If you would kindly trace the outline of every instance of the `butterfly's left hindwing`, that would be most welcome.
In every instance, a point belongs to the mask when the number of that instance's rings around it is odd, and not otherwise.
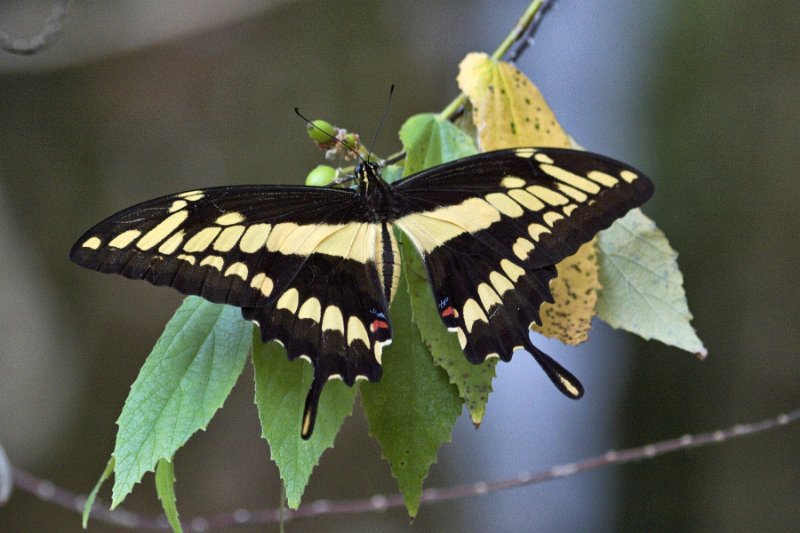
[[[392,338],[386,300],[375,262],[382,227],[367,216],[354,191],[304,187],[262,186],[237,186],[192,191],[145,202],[110,217],[87,232],[72,248],[70,258],[81,266],[175,288],[185,294],[199,295],[213,302],[241,306],[244,317],[258,323],[263,341],[276,340],[285,346],[290,359],[305,357],[314,365],[314,379],[306,405],[302,436],[310,436],[321,390],[327,379],[338,378],[352,385],[357,378],[377,381],[381,375],[380,358],[382,345]]]
[[[442,322],[457,333],[466,357],[475,364],[492,357],[507,361],[516,349],[525,349],[532,353],[558,388],[572,398],[580,397],[584,390],[574,377],[530,343],[528,329],[540,322],[539,309],[543,302],[552,302],[549,284],[556,275],[555,265],[631,209],[642,204],[652,195],[653,186],[649,179],[630,167],[602,156],[576,150],[523,148],[486,153],[433,168],[396,183],[395,192],[404,213],[394,222],[411,240],[422,256]]]

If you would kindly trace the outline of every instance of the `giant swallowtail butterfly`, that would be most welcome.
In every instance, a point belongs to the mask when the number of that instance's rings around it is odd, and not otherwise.
[[[389,305],[398,282],[401,265],[393,228],[397,228],[411,241],[426,265],[433,298],[444,326],[457,335],[467,360],[476,364],[495,357],[507,362],[518,348],[530,352],[556,386],[570,398],[582,397],[583,387],[573,375],[531,343],[528,329],[540,321],[539,306],[553,300],[548,285],[556,275],[555,265],[631,209],[644,203],[653,193],[653,183],[635,169],[603,156],[569,149],[516,148],[485,153],[444,164],[390,184],[382,180],[378,163],[362,161],[355,169],[356,186],[352,189],[269,185],[219,187],[185,192],[145,202],[117,213],[89,230],[72,248],[70,258],[83,267],[173,287],[181,292],[240,307],[244,317],[258,324],[263,341],[277,340],[287,349],[289,359],[305,358],[314,365],[314,378],[306,400],[301,437],[310,438],[320,395],[327,380],[338,378],[351,385],[358,380],[380,380],[382,347],[392,340]]]

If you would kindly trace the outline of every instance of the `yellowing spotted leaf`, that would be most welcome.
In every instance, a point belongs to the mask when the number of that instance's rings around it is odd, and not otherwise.
[[[551,289],[555,302],[543,304],[540,310],[543,326],[536,326],[534,330],[546,336],[559,339],[568,344],[576,345],[588,340],[588,335],[597,300],[597,292],[600,287],[595,245],[596,239],[583,245],[576,254],[565,259],[557,264],[558,276],[551,284]]]
[[[526,76],[510,64],[494,60],[484,53],[470,53],[461,63],[457,80],[460,88],[470,99],[473,121],[477,129],[479,145],[482,151],[487,151],[504,148],[532,146],[553,147],[570,147],[569,138],[557,122],[555,116],[538,89]]]
[[[470,53],[461,63],[457,83],[470,100],[472,119],[478,133],[479,145],[483,151],[515,147],[572,147],[571,139],[558,123],[554,114],[535,85],[522,73],[510,64],[494,60],[484,53]],[[554,304],[544,303],[540,311],[542,324],[536,331],[569,344],[578,344],[588,339],[599,286],[595,246],[593,241],[585,244],[575,255],[557,264],[558,277],[552,281],[550,287],[555,300]]]

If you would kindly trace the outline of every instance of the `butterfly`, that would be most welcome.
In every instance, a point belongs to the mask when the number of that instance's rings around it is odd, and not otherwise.
[[[380,164],[363,160],[355,167],[353,188],[264,185],[216,187],[179,193],[148,201],[118,212],[87,231],[71,249],[70,259],[82,267],[174,288],[181,292],[241,308],[242,316],[258,325],[262,340],[283,344],[290,360],[307,359],[313,366],[313,379],[305,404],[300,434],[305,440],[312,435],[320,395],[327,380],[340,379],[351,386],[358,380],[380,380],[382,350],[393,338],[388,308],[400,279],[401,264],[395,229],[409,239],[426,266],[432,297],[443,325],[457,336],[466,358],[475,365],[493,357],[508,362],[516,349],[530,352],[556,387],[570,398],[581,398],[584,389],[576,377],[530,342],[529,329],[540,322],[539,306],[553,300],[548,284],[557,276],[556,265],[626,212],[646,202],[653,194],[654,184],[636,169],[604,156],[570,149],[518,148],[483,153],[437,166],[389,184],[382,179]]]

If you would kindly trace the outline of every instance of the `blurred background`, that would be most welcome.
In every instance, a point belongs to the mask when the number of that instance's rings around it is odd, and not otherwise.
[[[441,110],[457,93],[457,65],[468,51],[493,51],[528,4],[527,0],[363,1],[170,1],[74,3],[62,37],[50,50],[30,58],[0,54],[0,441],[14,464],[76,492],[88,492],[103,469],[114,444],[117,417],[136,373],[182,296],[172,291],[80,269],[67,261],[68,248],[91,224],[132,203],[177,191],[222,184],[301,183],[308,170],[322,161],[293,108],[370,136],[379,120],[390,84],[398,86],[376,150],[383,155],[398,150],[397,128],[413,113]],[[764,418],[800,405],[800,325],[797,167],[800,159],[800,42],[795,35],[800,3],[789,1],[663,2],[562,0],[545,20],[535,43],[518,65],[539,86],[567,131],[584,147],[631,163],[655,179],[658,193],[645,208],[677,249],[694,323],[710,354],[704,363],[674,348],[595,324],[590,342],[576,349],[545,341],[544,347],[583,380],[588,393],[580,403],[563,399],[529,358],[500,366],[485,421],[477,432],[463,415],[430,474],[426,487],[505,478],[607,451]],[[411,527],[402,508],[380,514],[324,517],[289,525],[289,531],[795,531],[800,521],[800,430],[791,427],[755,437],[516,490],[423,507]],[[206,432],[199,433],[176,455],[177,495],[182,517],[277,506],[280,481],[259,430],[249,367]],[[304,501],[368,497],[397,491],[358,407],[313,475]],[[17,491],[0,513],[0,531],[78,531],[80,517]],[[51,8],[50,1],[8,0],[0,3],[0,30],[21,37],[38,33]],[[123,505],[129,510],[157,514],[160,510],[149,475]],[[90,531],[116,530],[95,521]],[[276,525],[236,531],[278,531]]]

